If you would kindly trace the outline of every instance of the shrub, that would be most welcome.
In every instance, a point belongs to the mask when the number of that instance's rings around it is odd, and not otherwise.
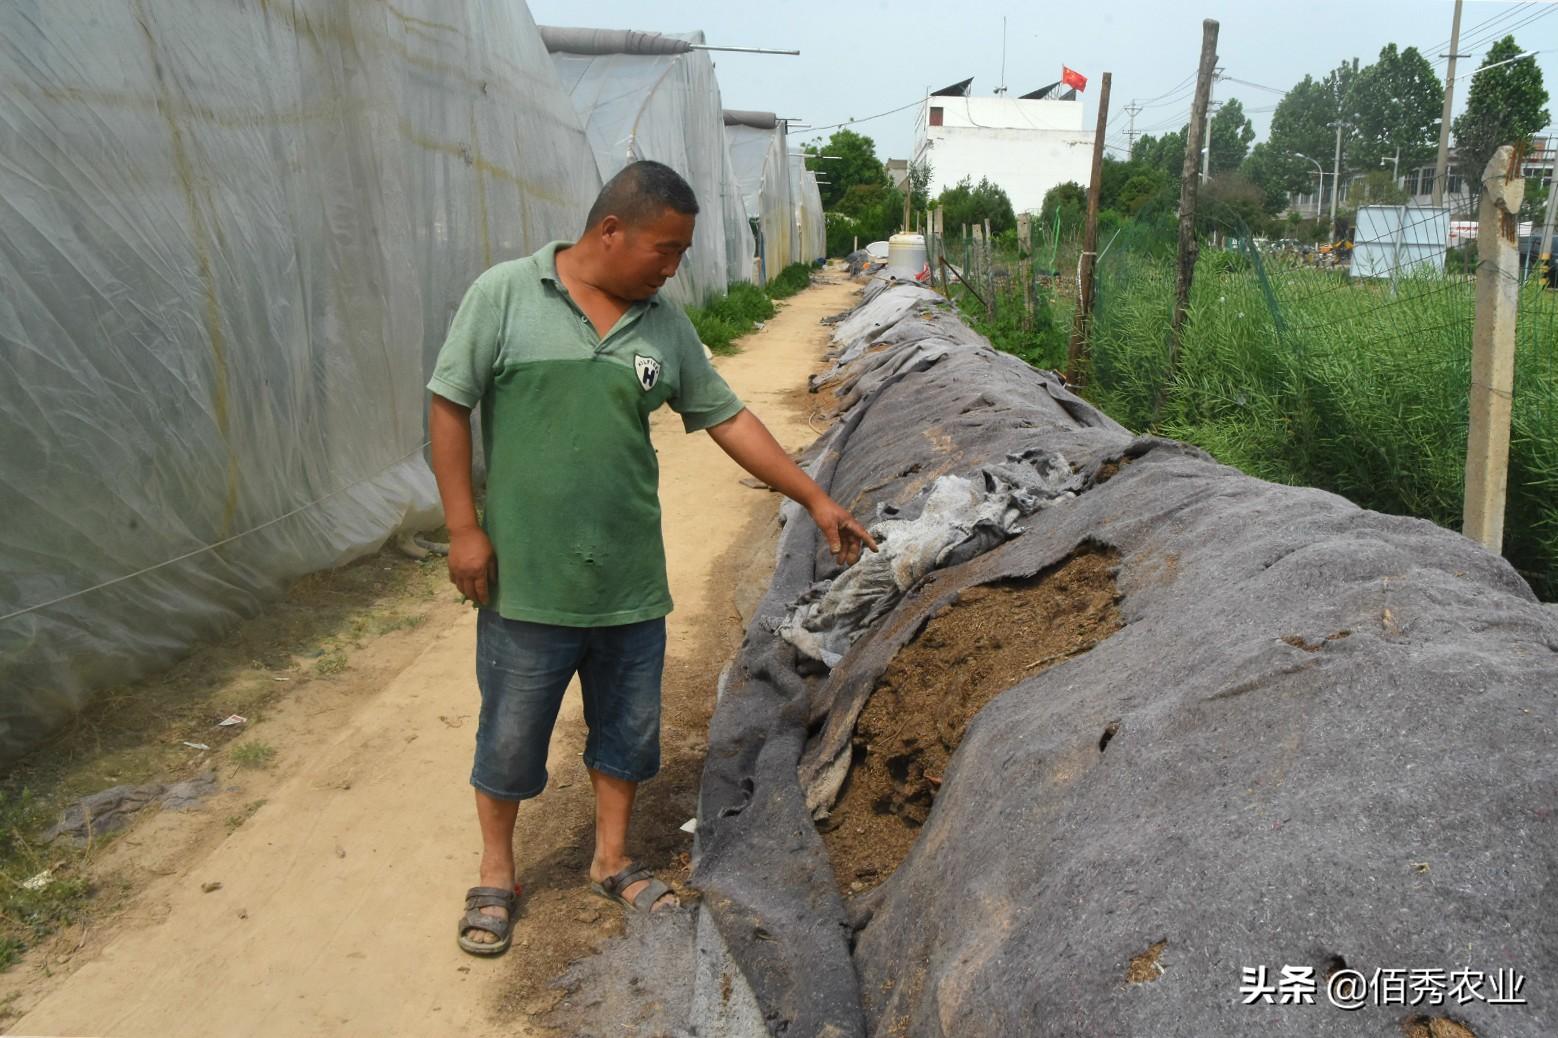
[[[729,285],[726,293],[710,300],[702,307],[687,307],[686,313],[696,329],[701,340],[715,354],[728,354],[734,352],[734,341],[752,330],[756,322],[769,320],[776,311],[771,297],[761,288],[748,282],[736,282]]]
[[[774,299],[781,299],[795,294],[809,286],[811,266],[805,263],[795,263],[788,266],[776,276],[771,278],[767,289],[768,295]]]

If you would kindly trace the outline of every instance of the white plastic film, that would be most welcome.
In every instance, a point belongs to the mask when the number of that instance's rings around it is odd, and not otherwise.
[[[591,151],[524,5],[503,0],[397,0],[396,5],[314,0],[277,4],[212,4],[196,0],[15,1],[0,7],[0,279],[0,723],[0,763],[16,757],[83,705],[95,689],[132,680],[216,634],[294,578],[374,550],[400,527],[437,525],[439,500],[424,458],[425,376],[464,289],[484,267],[575,233],[600,183]]]
[[[669,165],[689,181],[701,206],[693,243],[676,277],[663,288],[664,295],[682,305],[698,305],[723,292],[731,281],[753,281],[755,244],[726,143],[718,82],[707,52],[689,50],[679,53],[599,53],[610,49],[610,34],[547,28],[556,70],[590,138],[602,183],[633,161],[652,159]],[[634,34],[652,39],[703,43],[703,33],[674,34]],[[586,53],[555,49],[568,46],[574,34],[587,35]],[[650,51],[669,48],[638,46]]]
[[[795,219],[797,257],[800,262],[812,263],[826,256],[826,231],[819,186],[814,173],[805,169],[803,156],[792,153],[789,157]]]
[[[771,279],[790,264],[797,261],[794,208],[792,203],[786,133],[782,121],[770,128],[735,122],[728,115],[725,131],[735,172],[741,187],[747,213],[757,219],[762,235],[763,276]]]

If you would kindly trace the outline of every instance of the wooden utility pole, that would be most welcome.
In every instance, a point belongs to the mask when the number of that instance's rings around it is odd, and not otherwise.
[[[1432,185],[1432,204],[1436,209],[1443,204],[1444,186],[1447,174],[1448,148],[1453,102],[1453,94],[1462,8],[1462,0],[1455,0],[1449,51],[1447,73],[1434,177]]]
[[[1112,75],[1106,71],[1102,76],[1089,187],[1083,249],[1079,265],[1079,291],[1068,348],[1067,379],[1073,385],[1082,386],[1089,344],[1090,322],[1094,296],[1094,277],[1097,255],[1097,221],[1108,108]]]
[[[986,290],[987,314],[993,320],[996,315],[997,304],[995,294],[992,256],[993,252],[993,238],[989,219],[987,217],[984,221],[984,242],[983,253]]]
[[[931,211],[931,219],[932,236],[935,242],[937,262],[941,262],[944,255],[944,227],[943,210],[939,207]],[[941,270],[943,296],[949,295],[950,286],[946,282],[944,263]],[[933,270],[937,269],[933,265]]]
[[[1470,419],[1465,474],[1463,533],[1496,553],[1501,552],[1506,497],[1519,284],[1519,259],[1517,242],[1518,212],[1525,192],[1517,148],[1506,144],[1499,147],[1483,172],[1478,219],[1478,262],[1470,398]]]
[[[1023,285],[1024,313],[1024,330],[1031,329],[1034,307],[1031,252],[1032,237],[1031,232],[1031,214],[1025,211],[1017,216],[1017,229],[1020,258],[1019,263],[1019,270]]]
[[[1187,129],[1187,137],[1182,169],[1178,246],[1178,257],[1175,298],[1170,327],[1170,351],[1168,371],[1157,397],[1154,414],[1160,410],[1169,386],[1176,374],[1181,332],[1186,319],[1197,251],[1195,220],[1199,184],[1198,169],[1206,114],[1217,57],[1216,48],[1219,26],[1217,20],[1203,20],[1203,37],[1193,104]]]

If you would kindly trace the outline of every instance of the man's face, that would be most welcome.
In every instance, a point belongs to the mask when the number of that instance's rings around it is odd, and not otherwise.
[[[676,273],[683,256],[692,244],[696,215],[679,213],[667,207],[659,216],[634,224],[626,224],[613,215],[602,221],[600,232],[607,256],[611,291],[620,298],[636,301],[648,299]]]

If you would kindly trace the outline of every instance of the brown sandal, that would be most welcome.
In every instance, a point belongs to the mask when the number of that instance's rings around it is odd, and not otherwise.
[[[491,956],[503,953],[510,945],[519,899],[519,888],[517,884],[513,889],[479,886],[468,889],[465,902],[465,912],[458,924],[458,942],[461,949],[474,955]],[[492,943],[475,942],[465,935],[471,930],[481,930],[494,934],[499,939]],[[501,919],[480,911],[486,907],[501,907],[507,910],[507,919]]]
[[[655,877],[649,866],[631,863],[615,874],[599,882],[592,883],[591,890],[632,910],[649,913],[661,898],[673,892],[666,884]],[[631,901],[622,894],[623,889],[642,880],[649,880],[643,888]]]

